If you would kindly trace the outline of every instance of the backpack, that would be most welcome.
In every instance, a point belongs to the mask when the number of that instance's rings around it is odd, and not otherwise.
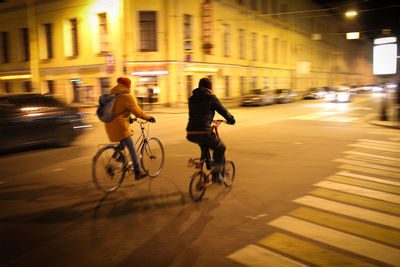
[[[114,114],[113,111],[116,99],[121,95],[126,93],[121,93],[119,94],[105,94],[99,97],[99,105],[96,112],[98,117],[100,121],[104,122],[108,122],[112,121],[115,117],[121,114],[122,112],[118,114]]]

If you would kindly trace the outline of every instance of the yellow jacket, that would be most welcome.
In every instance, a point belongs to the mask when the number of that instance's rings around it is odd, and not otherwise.
[[[130,93],[130,89],[120,84],[112,88],[110,92],[112,94],[127,93],[119,96],[116,100],[114,108],[114,114],[122,113],[115,117],[112,121],[105,123],[105,127],[110,141],[114,142],[118,142],[132,134],[130,130],[129,115],[132,114],[137,117],[145,120],[149,120],[150,116],[144,113],[138,105],[133,97]]]

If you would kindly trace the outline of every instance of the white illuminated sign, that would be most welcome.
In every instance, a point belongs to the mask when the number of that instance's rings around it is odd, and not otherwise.
[[[382,45],[374,46],[373,51],[373,74],[378,75],[396,74],[397,62],[397,44],[386,44]]]
[[[359,39],[359,32],[348,32],[350,33],[346,33],[346,39]]]
[[[377,45],[382,44],[393,43],[397,42],[397,38],[395,37],[386,37],[382,38],[379,38],[374,40],[374,44]]]

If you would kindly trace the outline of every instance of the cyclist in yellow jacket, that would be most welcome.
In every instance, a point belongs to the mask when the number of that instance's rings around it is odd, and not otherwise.
[[[140,179],[146,176],[148,174],[141,170],[138,156],[131,136],[130,123],[129,121],[130,113],[137,117],[155,123],[155,118],[143,112],[136,102],[134,98],[130,93],[131,82],[129,78],[119,77],[117,80],[117,85],[110,90],[110,94],[120,94],[116,100],[113,112],[117,114],[112,121],[105,123],[105,129],[111,142],[122,142],[123,145],[128,148],[132,161],[136,179]]]

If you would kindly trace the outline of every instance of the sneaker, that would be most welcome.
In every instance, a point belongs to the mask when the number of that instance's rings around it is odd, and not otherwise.
[[[141,170],[139,171],[135,171],[135,180],[139,180],[144,178],[148,175],[148,171],[144,172],[146,171]]]
[[[224,182],[224,178],[220,172],[214,172],[212,175],[212,179],[213,183],[217,183],[222,184],[220,183]]]

